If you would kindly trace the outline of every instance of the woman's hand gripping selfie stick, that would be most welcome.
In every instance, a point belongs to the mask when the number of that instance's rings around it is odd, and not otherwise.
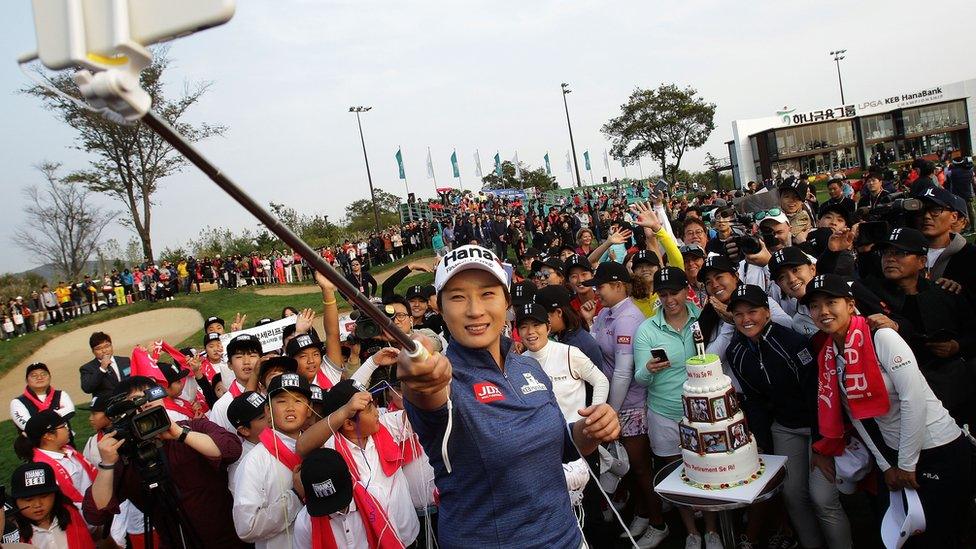
[[[371,319],[383,330],[401,344],[413,362],[423,362],[429,357],[429,353],[419,341],[411,338],[396,326],[392,319],[386,315],[342,275],[338,272],[307,244],[277,218],[266,210],[208,160],[188,141],[166,121],[150,110],[142,117],[142,121],[198,168],[237,202],[264,224],[266,228],[303,257],[313,269],[327,278],[350,303]]]

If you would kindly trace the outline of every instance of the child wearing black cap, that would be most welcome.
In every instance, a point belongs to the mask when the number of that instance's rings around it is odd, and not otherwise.
[[[274,549],[288,546],[293,521],[302,507],[303,490],[297,470],[302,460],[295,451],[295,443],[310,412],[311,393],[308,382],[299,374],[285,373],[271,379],[266,407],[271,417],[270,428],[263,429],[258,437],[259,443],[243,457],[235,473],[234,490],[233,522],[238,535],[242,541],[253,543],[257,549]]]
[[[51,388],[51,375],[46,363],[33,363],[27,366],[25,377],[27,383],[23,393],[10,402],[10,415],[18,430],[22,431],[30,417],[39,411],[53,409],[63,416],[75,412],[75,406],[67,392]]]
[[[229,488],[233,491],[235,480],[236,471],[244,458],[256,445],[260,444],[260,434],[268,427],[267,399],[259,393],[252,391],[247,391],[234,399],[228,409],[228,419],[235,427],[242,443],[242,450],[241,457],[234,463],[228,466],[228,472]]]
[[[380,414],[369,392],[352,380],[343,380],[327,392],[324,412],[328,415],[302,434],[297,446],[298,453],[307,453],[324,445],[335,449],[345,459],[355,483],[366,487],[355,501],[360,508],[366,503],[362,499],[366,491],[379,502],[379,513],[372,515],[369,529],[380,538],[392,533],[406,546],[417,538],[420,528],[415,508],[412,502],[403,466],[417,458],[412,445],[402,443],[413,435],[403,412]],[[387,519],[395,528],[388,528]]]
[[[177,364],[161,362],[157,364],[166,379],[166,383],[164,387],[167,396],[162,401],[172,422],[188,421],[200,415],[198,403],[191,402],[181,397],[184,388],[185,378],[189,375],[189,371],[181,368]]]
[[[293,548],[334,549],[356,549],[364,547],[376,547],[375,539],[369,538],[367,511],[360,512],[353,499],[353,481],[347,465],[341,456],[334,449],[320,448],[311,452],[303,461],[301,479],[306,496],[306,505],[300,512],[295,522]],[[374,497],[373,504],[379,506]]]
[[[18,509],[16,517],[21,536],[21,541],[41,548],[94,549],[95,544],[79,511],[59,489],[54,470],[47,463],[25,463],[14,470],[11,480],[11,495]]]
[[[19,457],[27,461],[34,461],[48,464],[52,469],[61,492],[80,507],[85,492],[92,483],[96,475],[95,467],[80,453],[69,445],[69,429],[67,423],[68,419],[51,410],[45,410],[36,414],[28,421],[23,434],[15,443],[15,449]]]

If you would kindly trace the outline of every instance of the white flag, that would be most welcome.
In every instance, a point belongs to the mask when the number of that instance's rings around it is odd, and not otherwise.
[[[605,149],[603,157],[605,166],[609,173],[610,167],[610,165],[607,152]]]
[[[480,154],[477,148],[474,154],[475,166],[476,174],[479,179],[484,177],[483,176],[480,159]]]
[[[521,171],[519,165],[517,150],[514,155],[513,162],[515,169],[515,177],[518,179],[522,178],[521,177]]]
[[[434,177],[434,172],[433,168],[431,154],[430,149],[428,146],[427,165],[427,177],[433,179]]]
[[[566,156],[566,172],[572,174],[573,171],[572,168],[571,154],[570,151],[567,151]]]

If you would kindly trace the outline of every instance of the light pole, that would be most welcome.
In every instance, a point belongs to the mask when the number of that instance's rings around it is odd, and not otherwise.
[[[369,111],[372,107],[357,106],[349,107],[349,112],[354,112],[357,118],[357,122],[361,139],[369,186],[371,195],[376,231],[380,233],[380,223],[378,209],[376,201],[374,188],[372,183],[367,154],[360,117],[360,113]]]
[[[846,49],[829,52],[829,55],[833,56],[837,67],[838,80],[842,105],[847,104],[845,103],[844,94],[841,73],[839,62],[845,58]]]
[[[578,187],[582,186],[578,164],[577,156],[576,154],[570,119],[568,111],[568,104],[566,99],[566,95],[572,92],[568,88],[568,83],[562,83],[561,85],[568,127],[572,153],[577,185]]]

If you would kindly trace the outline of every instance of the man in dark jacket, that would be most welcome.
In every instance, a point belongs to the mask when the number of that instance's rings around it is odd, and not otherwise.
[[[109,397],[113,395],[119,383],[130,376],[130,358],[112,355],[114,350],[110,336],[103,332],[94,332],[89,339],[89,343],[94,359],[86,363],[80,367],[81,387],[84,392],[96,397]]]
[[[827,188],[829,199],[819,206],[818,217],[822,217],[828,208],[838,205],[845,208],[852,216],[855,210],[855,204],[852,199],[844,196],[843,191],[843,179],[835,178],[828,181]]]
[[[928,243],[927,264],[929,271],[929,278],[943,287],[958,293],[960,289],[970,298],[976,297],[976,248],[961,235],[953,231],[953,227],[960,223],[961,218],[967,215],[965,204],[957,197],[947,190],[937,187],[929,187],[915,197],[924,203],[923,211],[915,217],[916,227],[925,235]]]
[[[491,224],[491,233],[496,254],[504,261],[508,254],[509,236],[508,226],[503,213],[499,212],[495,214],[495,219]]]
[[[969,229],[972,230],[973,226],[973,221],[976,216],[976,210],[974,207],[974,175],[973,162],[967,157],[960,157],[952,161],[946,180],[946,188],[966,202],[968,211],[967,216],[969,220]]]
[[[899,325],[899,332],[914,351],[918,365],[936,396],[959,424],[973,424],[972,419],[976,417],[971,407],[974,386],[971,367],[966,360],[976,349],[976,334],[971,330],[961,328],[974,317],[974,312],[968,301],[946,291],[924,277],[928,249],[926,239],[919,231],[909,228],[895,228],[886,241],[878,245],[881,252],[884,279],[872,284],[889,307],[903,318]]]

